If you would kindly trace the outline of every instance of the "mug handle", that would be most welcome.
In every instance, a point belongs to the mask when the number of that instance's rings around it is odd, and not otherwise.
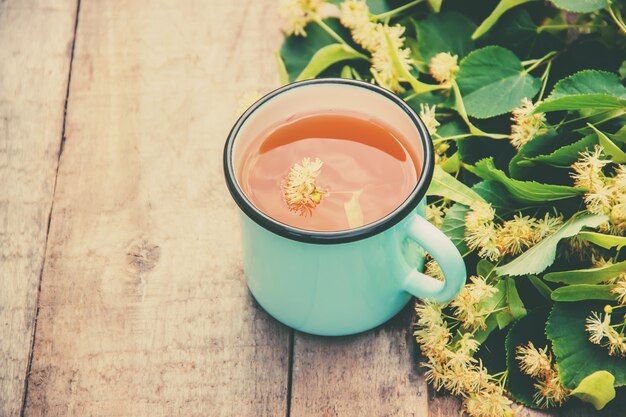
[[[414,213],[407,226],[407,235],[430,254],[437,262],[441,268],[445,278],[444,282],[440,281],[414,269],[406,276],[403,282],[403,289],[416,297],[436,303],[444,303],[450,301],[459,293],[466,281],[466,269],[462,256],[450,239],[440,230],[418,214]]]

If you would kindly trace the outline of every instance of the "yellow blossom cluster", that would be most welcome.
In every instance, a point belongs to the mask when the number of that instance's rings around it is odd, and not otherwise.
[[[536,105],[532,103],[529,99],[524,98],[520,107],[517,108],[512,111],[513,116],[511,119],[512,122],[510,138],[511,143],[515,148],[519,149],[531,140],[536,137],[547,132],[545,113],[535,113]]]
[[[581,157],[572,165],[574,172],[572,176],[575,186],[587,189],[583,200],[589,213],[606,215],[610,218],[608,225],[602,225],[601,229],[617,235],[623,235],[626,231],[626,166],[620,164],[614,171],[613,176],[605,175],[603,168],[612,161],[604,157],[604,149],[597,144],[593,151],[587,151],[580,153]]]
[[[323,162],[318,158],[312,159],[305,156],[300,164],[296,163],[291,167],[289,172],[282,182],[281,187],[283,199],[291,211],[297,212],[301,215],[309,215],[316,206],[320,203],[323,193],[316,184],[316,179],[320,175]]]
[[[518,346],[516,350],[516,358],[520,364],[520,370],[538,382],[533,383],[536,390],[534,397],[535,404],[541,408],[547,408],[563,404],[566,401],[570,391],[563,386],[558,373],[552,362],[552,356],[547,347],[537,349],[531,341],[526,344]]]
[[[613,308],[608,305],[605,308],[603,317],[594,311],[586,320],[586,330],[589,334],[589,339],[592,343],[600,345],[608,350],[609,355],[622,357],[626,356],[626,337],[623,333],[623,324],[611,325],[611,319]],[[622,331],[618,332],[615,327],[621,327]]]
[[[471,205],[470,209],[465,218],[465,239],[469,248],[473,250],[479,250],[478,256],[494,261],[507,254],[516,255],[536,244],[557,230],[563,223],[561,216],[553,216],[546,212],[543,218],[538,219],[520,214],[514,215],[513,219],[505,221],[500,225],[495,223],[495,211],[489,203],[480,201]]]
[[[454,341],[448,325],[444,319],[441,307],[427,302],[415,306],[418,318],[416,330],[414,334],[423,354],[427,361],[423,365],[427,368],[426,375],[427,380],[438,390],[445,389],[453,394],[462,396],[464,409],[471,417],[513,417],[520,408],[511,408],[512,402],[505,394],[501,383],[496,381],[487,371],[480,361],[473,356],[478,349],[480,344],[471,333],[462,333]]]
[[[336,16],[340,13],[335,5],[324,0],[281,0],[278,9],[279,14],[283,21],[282,31],[287,35],[306,36],[307,34],[305,28],[308,23],[314,20],[332,16]]]
[[[479,276],[471,276],[469,284],[465,285],[457,296],[450,304],[453,309],[455,315],[460,322],[463,328],[473,330],[478,328],[485,329],[487,318],[494,310],[484,305],[485,302],[497,293],[497,289],[487,283],[483,277]]]
[[[447,209],[445,206],[436,204],[428,204],[425,209],[425,214],[427,220],[438,228],[441,228]]]
[[[436,118],[435,110],[436,106],[430,106],[420,103],[420,110],[419,114],[420,118],[424,123],[428,131],[431,136],[435,134],[438,126],[440,125]]]
[[[408,72],[412,66],[412,62],[410,49],[404,47],[404,34],[405,28],[401,25],[390,26],[372,21],[369,10],[365,0],[348,0],[341,3],[341,23],[351,31],[353,39],[372,54],[372,66],[371,71],[374,78],[379,85],[393,91],[398,92],[405,91],[401,85],[401,71]],[[402,71],[397,68],[398,64],[402,69]]]
[[[442,52],[433,56],[430,60],[429,67],[429,71],[433,78],[441,84],[448,84],[454,80],[459,70],[458,61],[458,55],[453,55],[447,52]]]
[[[431,259],[431,260],[427,262],[425,266],[424,273],[429,276],[441,281],[444,281],[444,275],[442,270],[438,263],[435,260]]]

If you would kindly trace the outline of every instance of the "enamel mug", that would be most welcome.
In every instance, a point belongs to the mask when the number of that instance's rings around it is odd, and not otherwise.
[[[432,142],[423,122],[403,100],[386,90],[371,84],[355,80],[330,78],[303,81],[286,85],[266,95],[249,108],[236,122],[227,139],[224,152],[224,174],[229,191],[240,209],[245,274],[250,291],[261,306],[276,319],[297,330],[318,335],[346,335],[368,330],[388,320],[401,310],[413,296],[436,302],[447,302],[457,294],[465,283],[466,271],[462,257],[454,245],[441,231],[424,219],[424,199],[434,170],[434,156]],[[393,126],[410,142],[403,145],[413,147],[413,154],[421,157],[423,164],[417,184],[406,200],[388,215],[358,228],[328,232],[320,232],[296,228],[275,220],[255,207],[242,190],[238,178],[245,148],[271,126],[294,115],[336,110],[366,113]],[[445,277],[443,282],[419,272],[423,266],[423,250],[428,252],[439,264]]]

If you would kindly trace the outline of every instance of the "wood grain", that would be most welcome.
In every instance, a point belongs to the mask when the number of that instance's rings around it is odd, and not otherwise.
[[[42,268],[59,152],[62,134],[64,109],[75,20],[76,0],[24,1],[0,2],[0,336],[0,417],[19,416],[22,405],[36,311],[38,286]]]
[[[382,417],[409,416],[422,417],[428,415],[428,392],[426,383],[419,373],[414,358],[416,354],[411,330],[411,313],[410,306],[390,322],[373,331],[354,336],[338,338],[325,338],[295,333],[291,412],[291,417],[317,416],[321,417],[342,416],[373,416]]]
[[[38,321],[26,416],[283,416],[286,412],[289,332],[253,305],[242,276],[237,212],[222,180],[221,151],[228,130],[234,119],[238,96],[250,88],[272,88],[278,83],[272,52],[279,45],[279,32],[269,33],[266,28],[277,27],[274,8],[255,0],[220,2],[164,0],[81,1],[67,117],[67,138],[61,158],[40,297]]]

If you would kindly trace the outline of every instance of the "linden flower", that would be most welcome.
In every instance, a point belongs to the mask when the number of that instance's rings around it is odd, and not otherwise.
[[[427,220],[438,228],[442,226],[445,214],[445,209],[441,206],[433,204],[430,204],[426,206],[425,212]]]
[[[589,335],[589,339],[592,343],[600,345],[608,349],[609,356],[626,356],[626,337],[617,331],[610,325],[612,308],[609,306],[605,306],[605,313],[602,319],[598,313],[594,312],[593,311],[591,316],[587,318],[585,328]]]
[[[546,132],[547,130],[545,126],[546,119],[544,113],[533,113],[536,107],[536,105],[526,98],[522,98],[522,105],[512,111],[513,116],[511,119],[514,123],[511,128],[510,140],[513,146],[519,149],[525,144],[534,138]]]
[[[542,349],[537,349],[532,342],[528,342],[527,345],[521,345],[516,348],[516,358],[520,364],[520,370],[531,377],[546,376],[552,374],[552,356],[547,351],[547,346]]]
[[[608,214],[611,212],[611,208],[613,195],[613,190],[603,184],[598,184],[589,192],[585,194],[584,201],[589,212],[595,214]]]
[[[534,226],[535,230],[535,244],[542,240],[546,237],[552,234],[561,227],[563,223],[563,219],[562,215],[556,216],[557,217],[552,216],[547,212],[543,218],[536,221]]]
[[[441,124],[436,120],[435,108],[437,107],[434,105],[430,107],[422,103],[420,105],[420,110],[419,115],[421,119],[424,123],[428,131],[431,135],[435,135],[437,127]]]
[[[557,373],[553,372],[547,379],[541,380],[533,385],[537,390],[534,395],[534,402],[541,408],[548,408],[563,404],[568,398],[570,391],[563,387],[561,380]]]
[[[594,311],[591,316],[586,319],[586,323],[585,330],[590,334],[589,339],[591,342],[598,345],[602,343],[602,339],[608,334],[610,327],[610,316],[606,314],[603,319]]]
[[[378,24],[377,29],[379,41],[372,52],[372,74],[377,83],[383,87],[395,92],[405,91],[400,84],[400,76],[392,59],[392,53],[397,56],[400,65],[406,72],[410,71],[412,64],[411,54],[410,49],[404,47],[404,35],[405,27],[399,25],[389,26]]]
[[[510,408],[513,402],[500,391],[492,393],[484,392],[473,394],[463,400],[463,405],[465,410],[471,417],[511,417],[518,411]]]
[[[624,357],[626,354],[626,338],[622,334],[618,332],[611,326],[606,336],[607,337],[607,341],[603,346],[607,348],[610,356],[617,356]]]
[[[313,160],[305,156],[300,164],[297,163],[292,166],[288,174],[281,184],[283,198],[291,211],[297,212],[301,215],[309,215],[312,211],[320,202],[323,194],[314,181],[320,174],[323,163],[318,157]]]
[[[626,202],[621,202],[616,204],[611,208],[609,216],[609,221],[611,225],[610,229],[612,233],[622,235],[626,230]]]
[[[485,319],[493,312],[480,304],[497,293],[498,290],[490,285],[480,276],[473,276],[469,278],[472,283],[465,285],[457,296],[450,304],[454,311],[455,316],[458,318],[464,328],[470,329],[485,328],[486,326]]]
[[[381,41],[378,29],[377,24],[370,21],[369,10],[365,0],[349,0],[341,3],[341,23],[346,27],[350,29],[354,40],[365,49],[371,52],[377,48]]]
[[[515,215],[513,220],[505,221],[500,231],[498,238],[499,245],[502,249],[502,251],[512,255],[516,255],[520,253],[525,249],[531,246],[535,240],[535,230],[534,228],[536,220],[528,216]]]
[[[483,201],[477,201],[470,206],[471,211],[466,215],[465,222],[466,228],[471,229],[476,229],[485,224],[493,221],[495,217],[495,210],[492,208],[491,204]]]
[[[319,9],[326,5],[326,2],[322,0],[281,0],[279,6],[278,11],[280,16],[283,20],[283,30],[286,35],[306,36],[305,26],[311,21],[318,17],[319,17]]]
[[[576,187],[584,188],[589,190],[593,190],[598,186],[603,185],[602,175],[602,168],[607,165],[611,161],[603,158],[603,148],[597,144],[592,151],[587,151],[580,153],[581,157],[571,166],[575,173],[571,175],[574,180],[574,183]]]
[[[479,249],[479,256],[494,261],[498,259],[502,254],[497,242],[498,231],[493,221],[495,217],[495,212],[491,205],[483,201],[478,201],[470,206],[471,210],[467,214],[465,218],[465,239],[468,246],[471,250]]]
[[[626,279],[622,278],[616,283],[614,288],[610,291],[617,296],[618,302],[622,305],[626,305]]]
[[[438,263],[434,260],[430,260],[430,261],[426,263],[424,273],[429,276],[441,281],[444,281],[444,276],[442,271]]]
[[[454,79],[459,70],[458,61],[458,56],[445,52],[441,52],[432,57],[429,64],[429,71],[433,78],[441,84],[448,83]]]

